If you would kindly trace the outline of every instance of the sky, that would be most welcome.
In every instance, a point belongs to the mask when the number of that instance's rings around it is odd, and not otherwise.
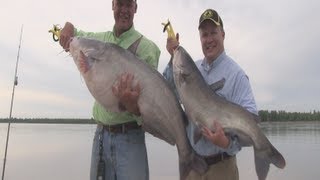
[[[180,34],[180,45],[186,49],[195,61],[203,57],[199,38],[198,21],[201,14],[205,9],[212,8],[218,11],[223,21],[226,34],[225,39],[225,52],[241,66],[248,75],[259,110],[284,110],[290,112],[307,112],[320,110],[320,70],[319,52],[320,42],[320,0],[271,0],[267,1],[255,0],[192,0],[138,0],[138,8],[134,21],[135,28],[158,45],[161,51],[158,70],[162,72],[170,57],[165,48],[167,35],[162,32],[163,28],[162,23],[170,19],[174,30]],[[23,25],[22,40],[20,50],[17,75],[19,84],[15,87],[12,113],[12,117],[21,118],[91,118],[93,100],[71,57],[63,51],[59,44],[52,40],[52,35],[47,32],[55,23],[63,27],[66,21],[72,22],[76,27],[82,30],[95,32],[112,30],[114,22],[111,0],[94,0],[90,1],[60,0],[51,1],[39,0],[22,1],[18,0],[10,0],[1,3],[0,12],[1,27],[0,40],[0,118],[6,118],[10,116],[10,106],[12,97],[14,76],[19,47],[20,33]]]

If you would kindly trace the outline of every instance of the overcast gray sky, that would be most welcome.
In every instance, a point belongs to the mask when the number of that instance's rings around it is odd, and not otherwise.
[[[219,12],[223,20],[226,33],[225,46],[226,51],[246,72],[249,77],[259,109],[295,111],[308,112],[312,110],[320,110],[320,73],[318,69],[320,65],[319,57],[320,37],[320,0],[272,0],[268,1],[254,0],[228,0],[224,1],[204,0],[138,0],[138,11],[135,17],[135,28],[158,45],[162,51],[158,70],[162,72],[169,59],[165,46],[167,35],[161,31],[164,27],[160,24],[169,18],[175,31],[180,33],[180,42],[195,60],[203,58],[198,34],[197,25],[200,14],[207,8],[213,8]],[[21,26],[24,25],[18,71],[19,84],[16,88],[12,117],[27,118],[90,118],[93,100],[72,60],[52,38],[48,31],[54,23],[63,26],[66,21],[72,22],[77,28],[88,31],[102,31],[111,30],[114,23],[110,0],[94,0],[90,1],[62,0],[49,1],[39,0],[22,1],[18,0],[10,0],[1,3],[0,12],[1,22],[0,45],[0,118],[9,117],[10,106],[15,66],[17,56]]]

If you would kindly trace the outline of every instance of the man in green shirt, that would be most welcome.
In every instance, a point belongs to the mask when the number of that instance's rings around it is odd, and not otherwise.
[[[93,115],[94,119],[98,124],[94,139],[92,151],[90,180],[98,179],[99,176],[109,180],[149,180],[149,174],[144,132],[139,125],[141,122],[139,108],[137,104],[138,96],[137,89],[128,87],[122,89],[118,85],[116,93],[120,101],[119,106],[123,108],[125,112],[117,113],[111,112],[105,109],[97,102],[94,103],[93,110]],[[137,8],[137,4],[136,0],[112,0],[112,8],[114,15],[115,22],[113,31],[101,32],[86,32],[76,29],[71,23],[67,22],[61,31],[60,40],[60,44],[67,52],[68,50],[70,41],[73,36],[89,37],[103,41],[116,44],[125,49],[129,49],[141,59],[149,64],[154,68],[157,68],[160,54],[160,50],[153,42],[149,40],[134,29],[133,21]],[[119,77],[120,84],[129,84],[133,79],[132,75],[125,74]]]

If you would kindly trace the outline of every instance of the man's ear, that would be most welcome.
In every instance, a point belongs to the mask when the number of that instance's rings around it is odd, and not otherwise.
[[[225,32],[223,28],[222,29],[221,28],[222,32],[223,39],[225,39]]]
[[[135,14],[137,11],[138,5],[135,1]]]

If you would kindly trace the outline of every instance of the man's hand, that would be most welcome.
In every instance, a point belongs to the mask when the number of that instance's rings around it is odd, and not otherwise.
[[[215,121],[213,123],[213,129],[215,129],[215,132],[212,132],[209,128],[205,127],[202,128],[202,134],[214,144],[220,147],[225,149],[229,146],[230,140],[226,137],[223,129],[220,123],[219,123]]]
[[[176,37],[177,38],[168,38],[167,41],[166,47],[168,52],[169,52],[172,57],[174,51],[179,45],[179,35],[177,32]]]
[[[119,76],[117,83],[113,85],[112,89],[113,93],[119,100],[119,107],[121,110],[125,110],[138,116],[140,116],[140,112],[139,109],[138,104],[137,104],[140,93],[140,86],[138,82],[135,86],[132,85],[134,77],[133,75],[128,73],[125,73]]]
[[[60,44],[67,53],[69,50],[69,46],[71,38],[74,37],[74,28],[73,24],[69,23],[71,22],[66,22],[64,27],[61,29],[60,34],[60,38],[59,42]]]

